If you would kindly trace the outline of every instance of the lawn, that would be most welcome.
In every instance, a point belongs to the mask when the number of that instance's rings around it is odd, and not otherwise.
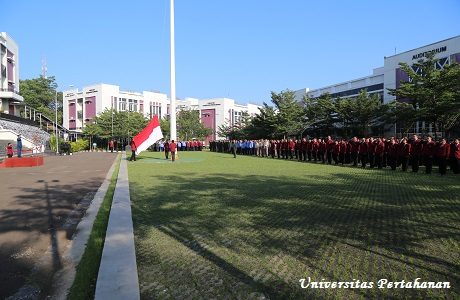
[[[203,152],[179,152],[180,159],[174,163],[165,161],[160,153],[143,153],[136,162],[128,162],[138,270],[141,294],[143,299],[212,298],[272,299],[327,298],[353,299],[366,298],[460,298],[460,177],[405,173],[400,171],[374,170],[240,156],[236,159],[226,154]],[[450,282],[450,289],[425,289],[377,288],[378,280],[413,282],[417,277],[422,282]],[[375,283],[373,288],[301,288],[300,278],[315,281]]]

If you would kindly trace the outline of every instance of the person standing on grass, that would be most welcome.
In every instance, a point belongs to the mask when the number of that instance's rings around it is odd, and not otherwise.
[[[131,156],[129,160],[130,161],[134,160],[135,162],[136,160],[136,153],[137,147],[134,141],[135,140],[131,140],[130,144],[131,150]]]
[[[423,150],[423,146],[422,142],[415,133],[413,136],[411,148],[411,160],[412,172],[417,173],[419,169],[420,159]]]
[[[398,152],[399,146],[396,142],[396,139],[392,137],[390,140],[390,142],[387,150],[388,156],[388,163],[391,168],[391,170],[395,171],[397,166]]]
[[[460,172],[460,139],[458,138],[456,139],[455,139],[451,145],[451,156],[450,154],[451,160],[451,168],[454,174],[459,174]]]
[[[177,146],[175,142],[174,141],[173,139],[169,145],[169,147],[171,154],[172,162],[174,162],[176,157]]]
[[[237,142],[234,140],[232,140],[230,145],[231,151],[232,155],[233,153],[234,158],[236,158],[237,146]]]
[[[351,158],[350,159],[350,163],[353,163],[353,166],[356,167],[358,162],[359,145],[359,141],[357,137],[353,137],[350,143],[350,154]]]
[[[428,136],[426,142],[423,146],[422,150],[422,154],[425,167],[425,173],[427,174],[431,174],[432,170],[433,160],[435,155],[436,149],[436,143],[433,141],[431,136]]]
[[[447,165],[447,161],[450,155],[450,146],[447,142],[445,138],[443,138],[438,146],[437,150],[437,154],[439,169],[439,171],[442,176],[446,174]]]
[[[377,141],[375,148],[375,164],[377,165],[378,169],[382,169],[383,165],[383,157],[385,149],[385,144],[382,139],[383,138],[378,138]]]
[[[411,153],[411,144],[408,143],[407,138],[404,138],[402,141],[401,152],[400,154],[402,167],[402,171],[404,171],[405,172],[407,170],[409,158]]]
[[[165,159],[167,159],[168,161],[169,157],[170,145],[168,140],[166,140],[164,144]]]

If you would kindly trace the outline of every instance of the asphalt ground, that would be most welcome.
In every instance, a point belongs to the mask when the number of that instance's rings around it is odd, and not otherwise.
[[[36,287],[32,292],[36,298],[45,298],[51,291],[53,274],[62,267],[61,255],[68,245],[74,234],[77,225],[107,174],[117,155],[113,153],[96,152],[92,153],[83,152],[68,156],[46,156],[43,167],[9,168],[0,169],[0,300],[16,294],[18,290],[27,285]]]

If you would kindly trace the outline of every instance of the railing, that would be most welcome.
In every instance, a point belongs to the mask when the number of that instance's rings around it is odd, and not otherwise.
[[[16,116],[13,115],[0,112],[0,118],[3,119],[9,120],[15,122],[21,123],[37,127],[40,125],[35,121],[31,120]]]
[[[19,95],[19,91],[14,89],[15,88],[9,87],[7,88],[0,88],[0,92],[12,92]]]

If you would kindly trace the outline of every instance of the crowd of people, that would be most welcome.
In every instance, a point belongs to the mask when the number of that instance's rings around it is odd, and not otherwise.
[[[177,141],[176,143],[177,147],[177,151],[201,151],[204,147],[204,142],[196,140],[191,140],[193,141]],[[151,150],[163,152],[169,143],[171,141],[166,141],[162,140],[152,145],[153,149]]]
[[[235,156],[240,155],[249,155],[262,157],[315,162],[339,165],[348,165],[382,169],[388,167],[395,171],[399,166],[405,172],[410,165],[413,172],[418,172],[421,165],[425,165],[425,173],[431,174],[433,165],[438,165],[440,175],[446,175],[448,165],[454,174],[460,174],[460,145],[458,137],[449,143],[445,137],[435,142],[432,137],[428,136],[423,139],[414,134],[411,139],[406,138],[398,139],[393,137],[388,139],[384,138],[370,138],[334,139],[330,136],[326,138],[270,140],[266,139],[258,140],[234,140],[214,141],[210,142],[210,151],[231,153]]]

